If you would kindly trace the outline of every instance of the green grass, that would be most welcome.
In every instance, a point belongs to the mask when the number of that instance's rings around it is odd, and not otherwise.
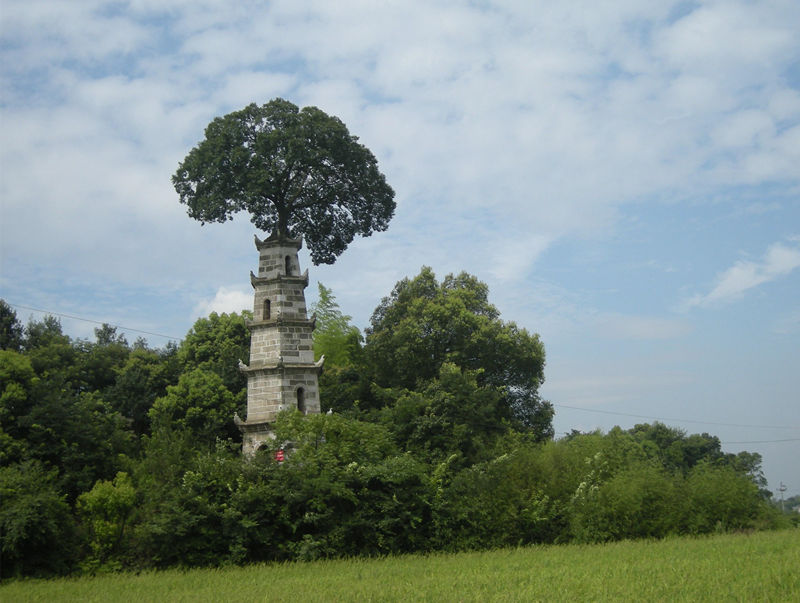
[[[604,545],[545,546],[475,553],[264,565],[233,568],[123,574],[55,580],[32,580],[12,582],[0,587],[0,601],[136,601],[387,601],[583,601],[614,600],[637,601],[800,601],[800,530],[678,539],[650,542],[623,542]]]

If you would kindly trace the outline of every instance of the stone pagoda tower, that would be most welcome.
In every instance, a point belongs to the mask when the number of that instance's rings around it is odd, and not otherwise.
[[[315,319],[308,319],[304,291],[308,284],[308,271],[300,275],[298,252],[302,245],[302,238],[294,239],[274,233],[262,242],[256,235],[255,243],[259,253],[258,275],[250,274],[254,295],[253,320],[246,323],[251,332],[250,366],[240,363],[240,369],[247,377],[247,418],[243,422],[237,415],[234,420],[243,434],[243,453],[252,456],[261,445],[273,437],[271,426],[280,410],[296,408],[306,414],[320,412],[318,376],[322,369],[324,358],[315,364],[312,337]]]

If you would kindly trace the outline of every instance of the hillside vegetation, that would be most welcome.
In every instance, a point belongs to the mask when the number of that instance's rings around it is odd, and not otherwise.
[[[553,439],[553,407],[537,393],[544,378],[545,352],[539,336],[500,318],[484,284],[466,273],[440,280],[426,267],[417,277],[400,281],[374,312],[364,338],[339,309],[330,291],[320,286],[314,352],[329,359],[320,382],[323,414],[312,416],[286,411],[275,424],[276,441],[253,459],[243,459],[233,413],[245,416],[246,382],[236,366],[249,358],[249,335],[243,314],[213,314],[197,321],[181,343],[153,351],[140,339],[132,345],[111,326],[96,329],[96,342],[69,339],[52,316],[22,326],[9,306],[0,302],[0,570],[3,578],[154,568],[216,566],[247,563],[476,550],[545,543],[588,543],[788,526],[789,519],[769,504],[757,453],[725,454],[712,434],[691,434],[658,423]],[[285,461],[275,458],[279,448],[285,449]]]

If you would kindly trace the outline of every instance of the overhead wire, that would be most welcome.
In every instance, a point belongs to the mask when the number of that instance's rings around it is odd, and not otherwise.
[[[579,411],[660,421],[665,422],[671,422],[688,423],[717,426],[744,428],[773,429],[783,429],[798,430],[800,427],[796,426],[754,425],[684,419],[668,418],[637,414],[586,408],[557,403],[551,403],[554,407],[565,408]],[[77,316],[33,307],[6,301],[9,306],[95,324],[108,324],[113,327],[133,332],[140,333],[172,340],[180,341],[182,338],[124,326]],[[799,437],[790,439],[722,442],[729,444],[743,444],[800,441]]]
[[[554,407],[566,408],[574,410],[604,414],[654,420],[665,422],[677,422],[701,424],[719,426],[746,428],[781,429],[800,430],[799,426],[756,425],[705,421],[685,419],[668,418],[637,414],[619,412],[579,407],[557,403],[552,403]]]
[[[791,438],[789,439],[766,440],[746,441],[722,441],[718,442],[722,445],[741,444],[754,444],[777,443],[792,442],[796,442],[800,441],[800,438]],[[555,432],[559,435],[568,436],[573,435],[571,432]]]
[[[800,441],[800,438],[793,438],[789,439],[768,440],[748,441],[728,441],[720,442],[723,444],[758,444],[769,443],[792,442],[796,442]]]
[[[107,324],[112,327],[132,332],[145,334],[172,340],[180,341],[182,338],[124,326],[116,324],[109,323],[105,321],[99,321],[73,315],[42,309],[6,301],[9,306],[56,316],[100,325]]]

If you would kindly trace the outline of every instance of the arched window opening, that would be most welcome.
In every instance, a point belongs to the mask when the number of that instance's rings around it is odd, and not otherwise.
[[[285,258],[285,273],[287,276],[292,274],[292,265],[291,258],[288,254]]]
[[[306,413],[305,397],[305,393],[303,387],[299,387],[296,392],[297,400],[297,406],[298,410],[304,414]]]
[[[271,317],[271,302],[268,298],[264,300],[263,309],[263,319],[268,321]]]

